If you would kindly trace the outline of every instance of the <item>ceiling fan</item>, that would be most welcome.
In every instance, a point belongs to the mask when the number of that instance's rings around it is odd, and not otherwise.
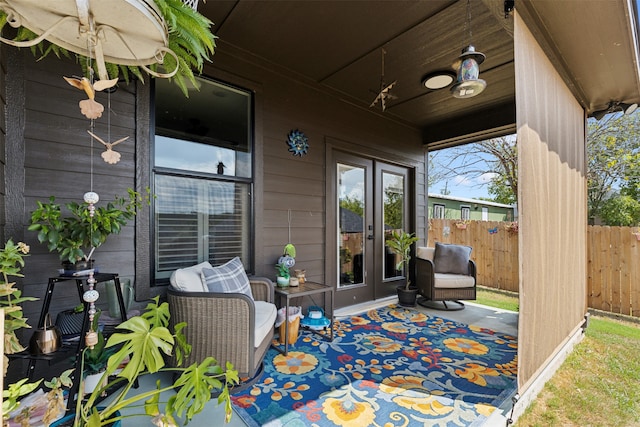
[[[606,109],[600,110],[595,111],[590,115],[597,120],[601,119],[607,114],[618,112],[622,112],[627,115],[633,113],[639,105],[635,103],[631,104],[623,103],[619,101],[610,101]]]
[[[386,50],[382,47],[381,64],[381,79],[380,90],[377,94],[375,98],[370,105],[370,108],[373,107],[380,101],[381,108],[384,113],[386,106],[386,101],[397,98],[389,92],[397,82],[397,80],[387,85],[384,80],[384,72],[385,68],[384,61],[384,57],[386,54]]]

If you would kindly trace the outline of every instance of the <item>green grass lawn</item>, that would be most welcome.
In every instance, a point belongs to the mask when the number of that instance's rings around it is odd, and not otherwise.
[[[592,316],[583,341],[579,343],[550,381],[545,386],[535,401],[519,419],[516,425],[520,427],[531,426],[640,426],[640,324]],[[507,296],[484,290],[479,290],[478,302],[485,305],[517,311],[518,298]]]
[[[490,290],[490,289],[477,287],[477,292],[476,299],[474,302],[484,305],[517,312],[519,311],[519,304],[517,294],[509,294]]]

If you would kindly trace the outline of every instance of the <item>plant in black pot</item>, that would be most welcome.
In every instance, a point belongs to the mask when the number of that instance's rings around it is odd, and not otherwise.
[[[28,230],[37,232],[39,242],[46,244],[50,252],[57,251],[65,270],[81,270],[93,268],[91,257],[93,251],[104,243],[111,234],[119,234],[124,226],[134,217],[144,201],[149,201],[148,193],[145,197],[132,189],[128,189],[127,197],[115,196],[115,200],[108,202],[105,206],[95,207],[86,202],[81,203],[71,202],[64,205],[65,209],[59,204],[55,203],[55,197],[51,196],[48,203],[37,202],[37,207],[31,214],[30,224]]]
[[[406,284],[397,287],[398,297],[400,305],[407,306],[416,306],[417,289],[411,286],[410,276],[408,267],[411,257],[410,252],[412,244],[419,240],[413,233],[407,233],[401,230],[395,230],[390,233],[390,237],[386,241],[387,246],[397,254],[401,256],[396,265],[396,269],[400,271],[404,271],[406,275]]]

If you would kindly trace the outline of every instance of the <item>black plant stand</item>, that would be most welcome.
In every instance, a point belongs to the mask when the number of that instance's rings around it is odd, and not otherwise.
[[[85,347],[85,335],[89,328],[89,304],[83,300],[83,295],[85,291],[85,285],[90,275],[84,275],[82,276],[60,276],[49,278],[48,284],[44,299],[43,304],[38,323],[38,328],[44,327],[44,323],[49,309],[54,289],[57,283],[71,280],[75,280],[76,285],[80,301],[84,306],[84,316],[79,341],[75,350],[75,370],[73,376],[73,385],[69,391],[69,395],[67,403],[67,410],[73,409],[75,405],[75,397],[79,391],[80,379],[82,375],[81,370],[82,353]],[[118,273],[94,273],[95,284],[112,280],[114,281],[118,303],[120,307],[121,319],[123,322],[127,320],[127,316]],[[32,381],[34,373],[37,360],[52,360],[51,355],[45,355],[45,357],[28,355],[29,361],[27,376]]]

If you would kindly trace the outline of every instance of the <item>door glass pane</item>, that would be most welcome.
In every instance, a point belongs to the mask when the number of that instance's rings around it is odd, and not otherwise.
[[[384,242],[389,238],[392,231],[406,231],[404,221],[405,216],[404,209],[404,176],[386,172],[382,172],[382,190],[384,230],[385,235]],[[384,277],[386,279],[402,276],[404,272],[395,268],[400,259],[400,255],[396,254],[384,243],[383,259],[382,261]]]
[[[337,191],[339,213],[338,259],[339,271],[338,286],[343,287],[364,282],[364,269],[365,203],[365,168],[348,165],[338,164],[338,193]]]

